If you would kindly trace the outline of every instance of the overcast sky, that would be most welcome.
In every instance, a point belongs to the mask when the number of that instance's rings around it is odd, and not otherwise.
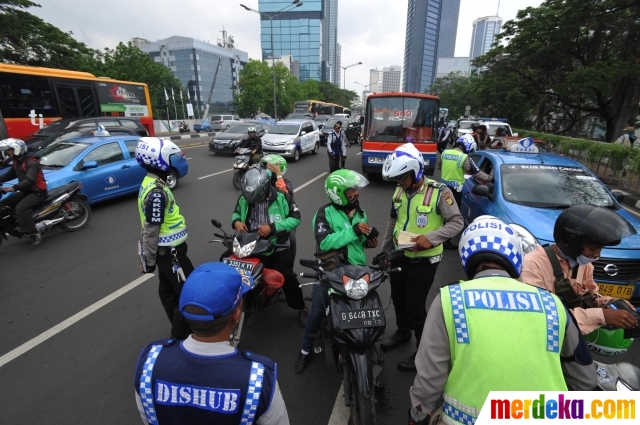
[[[249,58],[261,58],[259,15],[241,9],[240,2],[257,10],[259,0],[180,0],[110,0],[106,2],[97,2],[90,0],[35,0],[42,8],[33,8],[29,11],[65,31],[72,31],[77,39],[96,49],[115,46],[120,41],[127,41],[134,37],[142,37],[153,41],[175,35],[197,38],[215,43],[224,28],[235,37],[237,48],[249,52]],[[369,69],[393,65],[403,65],[407,7],[407,0],[339,0],[338,23],[338,41],[342,46],[342,66],[360,62],[364,64],[347,70],[346,87],[361,94],[363,87],[354,82],[369,84]],[[468,56],[471,42],[472,22],[479,17],[495,15],[499,0],[462,0],[457,35],[455,56]],[[543,0],[501,0],[499,15],[505,21],[514,18],[518,10],[531,6],[539,6]]]

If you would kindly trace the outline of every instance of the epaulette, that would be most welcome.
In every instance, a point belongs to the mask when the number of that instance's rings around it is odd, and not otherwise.
[[[248,360],[255,361],[255,362],[260,363],[266,367],[273,369],[275,368],[275,362],[269,358],[255,353],[250,351],[244,350],[242,351],[241,351],[244,357]]]
[[[155,341],[148,345],[158,345],[169,346],[177,342],[177,340],[173,338],[168,338],[170,339],[162,339]]]

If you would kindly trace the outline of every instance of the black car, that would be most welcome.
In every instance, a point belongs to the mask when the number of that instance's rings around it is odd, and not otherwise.
[[[342,122],[342,128],[345,132],[346,135],[349,142],[353,142],[358,143],[361,131],[361,126],[358,120],[349,118],[331,118],[325,124],[321,131],[320,138],[320,145],[326,145],[328,136],[333,130],[334,125],[339,121]]]
[[[262,137],[266,132],[267,125],[255,123],[243,123],[234,125],[224,132],[216,135],[210,138],[209,151],[218,154],[224,154],[222,153],[230,154],[234,153],[240,141],[247,137],[248,137],[248,129],[251,127],[255,127],[257,132],[257,137]]]
[[[77,130],[83,128],[89,129],[90,132],[95,129],[97,125],[101,125],[109,129],[115,129],[112,131],[120,130],[122,133],[111,133],[112,135],[125,134],[136,134],[144,138],[149,135],[146,129],[137,118],[123,117],[91,117],[89,118],[71,118],[55,121],[22,140],[26,143],[29,151],[35,152],[49,145],[63,133],[74,129]]]

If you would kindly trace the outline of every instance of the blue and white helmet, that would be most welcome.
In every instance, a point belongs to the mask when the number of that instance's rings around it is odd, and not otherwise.
[[[490,261],[501,265],[514,278],[518,278],[522,272],[523,264],[523,253],[521,239],[515,230],[496,217],[485,215],[475,219],[464,231],[459,242],[459,254],[463,267],[468,278],[472,280],[477,271],[477,265],[483,261]]]
[[[171,167],[170,162],[171,154],[180,153],[180,148],[172,142],[156,137],[141,137],[138,141],[135,151],[136,159],[139,164],[144,167],[152,167],[162,171],[169,171]]]
[[[4,151],[12,149],[14,150],[14,155],[19,156],[27,152],[27,147],[24,141],[20,140],[22,139],[11,138],[0,141],[0,151],[3,151],[3,157],[4,155]]]
[[[477,144],[473,136],[469,134],[465,134],[457,139],[454,145],[456,147],[460,146],[463,150],[464,153],[469,153],[474,152],[477,148]]]
[[[406,143],[395,149],[394,152],[387,156],[383,164],[382,171],[383,180],[392,181],[398,180],[406,174],[412,171],[414,172],[414,182],[422,179],[424,168],[424,160],[422,155],[412,143]]]

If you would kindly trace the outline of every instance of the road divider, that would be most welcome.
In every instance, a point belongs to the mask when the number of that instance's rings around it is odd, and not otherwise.
[[[200,180],[211,177],[225,173],[232,171],[234,170],[232,169],[227,169],[229,170],[224,170],[219,172],[204,176],[198,178],[196,179]]]
[[[0,357],[0,368],[25,353],[76,323],[101,308],[123,295],[132,290],[151,278],[155,277],[155,274],[144,274],[135,280],[91,305],[60,323]]]

